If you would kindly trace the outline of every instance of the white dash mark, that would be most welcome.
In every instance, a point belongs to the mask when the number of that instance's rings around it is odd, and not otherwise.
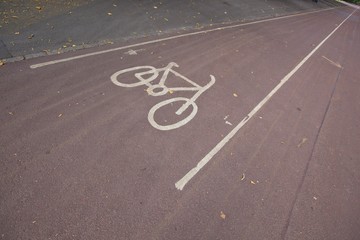
[[[131,49],[126,52],[125,53],[125,54],[130,55],[136,55],[139,53],[137,52],[144,51],[144,49],[140,49],[136,50]]]
[[[230,122],[228,121],[224,122],[228,125],[232,126],[233,124]]]

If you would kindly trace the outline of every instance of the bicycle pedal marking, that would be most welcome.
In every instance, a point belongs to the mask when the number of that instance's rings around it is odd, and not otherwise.
[[[156,68],[152,66],[141,66],[128,68],[115,72],[110,78],[113,83],[118,86],[130,88],[131,87],[136,87],[146,85],[148,88],[147,93],[152,96],[161,96],[166,94],[169,92],[191,91],[196,92],[191,98],[179,97],[171,98],[158,103],[151,108],[148,114],[148,122],[155,128],[163,131],[172,130],[183,126],[193,119],[197,113],[198,107],[195,102],[199,96],[211,87],[216,81],[214,76],[210,74],[210,81],[205,86],[201,86],[174,70],[171,68],[180,66],[174,62],[170,62],[166,67],[160,68]],[[192,110],[190,114],[183,119],[173,124],[162,125],[155,121],[154,115],[159,109],[170,104],[171,105],[175,102],[180,102],[178,101],[184,102],[181,106],[175,113],[179,116],[191,106]],[[172,88],[165,85],[169,73],[171,73],[185,81],[192,86],[190,87],[176,87]],[[123,83],[118,79],[121,74],[134,72],[134,76],[137,82],[129,83]],[[162,75],[158,84],[152,84],[153,81],[158,78],[162,71]]]

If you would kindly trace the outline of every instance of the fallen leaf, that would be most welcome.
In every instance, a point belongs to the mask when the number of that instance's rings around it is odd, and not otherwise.
[[[4,64],[6,63],[0,60],[0,66],[6,65]]]
[[[220,213],[220,217],[223,219],[227,218],[226,217],[226,216],[223,212],[222,210]]]
[[[255,185],[256,183],[255,182],[251,180],[251,182],[250,180],[251,184]]]
[[[169,90],[169,93],[172,94],[175,92],[173,90]]]
[[[59,114],[58,117],[61,117],[62,115],[63,114]]]
[[[166,18],[164,18],[165,21],[170,21]]]
[[[235,93],[233,93],[234,98],[235,97],[237,97],[239,96]]]
[[[16,32],[13,34],[18,35],[20,34],[20,32]]]
[[[106,13],[110,16],[112,16],[112,13],[108,12],[110,13]]]
[[[239,180],[243,181],[245,178],[245,173],[243,173],[241,179]]]
[[[37,11],[38,10],[42,10],[42,7],[40,6],[36,6]]]
[[[28,36],[28,39],[32,39],[34,36],[34,34],[32,34]]]
[[[333,65],[339,68],[343,68],[342,67],[339,63],[337,63],[324,56],[321,56],[328,61]]]
[[[308,139],[307,138],[303,138],[299,144],[297,146],[299,149]]]

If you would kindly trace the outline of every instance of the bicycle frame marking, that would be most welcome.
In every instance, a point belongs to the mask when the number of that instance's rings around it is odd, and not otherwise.
[[[124,69],[114,73],[110,78],[115,85],[122,87],[134,87],[146,85],[148,87],[147,91],[150,96],[161,96],[166,94],[171,91],[192,91],[196,92],[193,97],[189,98],[179,97],[165,100],[153,106],[148,113],[148,122],[155,128],[161,130],[170,130],[178,128],[188,123],[196,115],[198,108],[195,102],[199,96],[212,86],[216,81],[214,76],[210,75],[210,82],[204,86],[201,86],[171,68],[180,66],[174,62],[170,62],[166,67],[160,68],[156,68],[152,66],[141,66]],[[189,116],[184,119],[179,121],[176,123],[168,125],[161,125],[156,122],[154,118],[155,112],[162,107],[177,101],[185,101],[179,109],[175,113],[180,116],[191,104],[193,109]],[[170,88],[165,85],[169,72],[189,83],[192,87],[176,87]],[[135,71],[134,75],[138,82],[132,83],[123,83],[118,81],[118,77],[124,73],[131,72]],[[162,71],[163,73],[158,84],[150,83],[157,78]],[[154,91],[159,89],[161,91]]]

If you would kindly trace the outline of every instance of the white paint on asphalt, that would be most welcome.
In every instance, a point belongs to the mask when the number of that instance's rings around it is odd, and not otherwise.
[[[192,169],[182,178],[177,182],[176,181],[175,187],[181,191],[187,183],[212,159],[225,145],[257,112],[266,104],[269,100],[299,69],[327,40],[345,23],[357,10],[354,10],[351,14],[340,23],[333,31],[312,50],[299,64],[295,66],[295,68],[291,70],[269,94],[244,118],[236,127],[215,146],[204,158],[200,160],[196,166]]]
[[[204,34],[216,31],[241,27],[244,26],[267,22],[283,19],[306,15],[319,12],[331,10],[335,8],[327,8],[329,9],[324,9],[316,11],[301,13],[285,16],[268,19],[261,20],[247,23],[238,24],[222,27],[212,29],[183,34],[178,35],[159,39],[148,41],[130,45],[114,48],[111,49],[84,54],[72,57],[49,61],[32,65],[30,65],[30,68],[33,69],[42,67],[59,63],[71,61],[78,59],[89,57],[112,52],[145,45],[171,40],[184,37],[197,35],[200,34]]]
[[[170,62],[166,67],[160,68],[156,68],[152,66],[141,66],[128,68],[115,72],[110,78],[115,85],[128,88],[146,85],[148,88],[147,93],[152,96],[161,96],[170,93],[184,91],[192,91],[196,92],[193,97],[189,98],[180,97],[168,99],[157,104],[151,108],[148,114],[148,121],[156,129],[165,131],[178,128],[188,123],[196,115],[198,108],[195,102],[200,95],[210,88],[216,81],[214,76],[210,75],[210,81],[203,87],[174,70],[173,67],[180,67],[174,62]],[[185,102],[175,113],[180,116],[191,104],[192,108],[192,112],[185,118],[175,123],[166,125],[158,124],[155,120],[155,112],[159,109],[167,105],[171,105],[175,102]],[[170,72],[178,78],[183,80],[192,86],[189,87],[169,87],[165,85],[169,74]],[[130,83],[119,82],[119,76],[121,80],[122,74],[131,73],[129,77],[134,77],[137,81]],[[161,72],[164,72],[157,84],[151,83],[156,80]]]

